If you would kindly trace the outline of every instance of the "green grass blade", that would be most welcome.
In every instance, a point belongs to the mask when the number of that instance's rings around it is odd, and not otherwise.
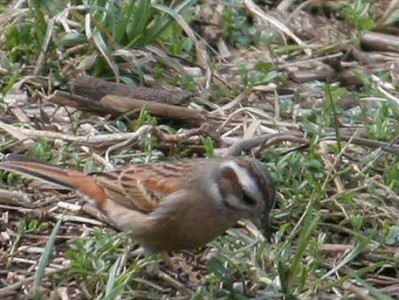
[[[354,275],[354,278],[360,283],[369,291],[370,295],[372,295],[378,300],[393,300],[393,298],[388,295],[384,294],[380,291],[369,284],[364,280],[359,277],[360,276]]]
[[[309,244],[311,236],[319,221],[320,217],[318,214],[313,214],[311,210],[308,210],[303,223],[303,230],[300,236],[300,240],[294,260],[290,269],[289,282],[288,287],[292,286],[297,279],[300,274],[301,264],[307,248]]]
[[[151,1],[142,0],[138,1],[137,8],[134,14],[129,17],[135,19],[131,25],[131,32],[129,32],[129,37],[133,39],[137,39],[137,37],[142,36],[150,22],[149,21],[152,14],[151,12],[152,10]]]
[[[109,300],[113,299],[123,290],[124,286],[124,284],[117,284],[118,278],[119,274],[120,276],[121,269],[123,265],[124,259],[124,255],[119,255],[115,262],[112,266],[110,270],[110,272],[108,276],[108,280],[106,286],[106,290],[105,294],[104,299],[109,299]]]
[[[143,44],[150,44],[159,37],[162,33],[173,21],[173,19],[168,15],[161,17],[161,19],[157,22],[156,22],[154,27],[149,31],[147,35],[143,40]],[[174,10],[175,14],[179,14],[187,8],[192,5],[197,1],[193,0],[189,0],[181,2]],[[153,5],[156,6],[156,4]]]
[[[57,234],[61,226],[63,220],[62,216],[57,222],[54,227],[49,237],[49,239],[42,255],[39,261],[39,263],[35,274],[34,285],[34,294],[35,294],[34,298],[37,299],[41,299],[41,293],[40,288],[42,281],[45,276],[45,268],[48,266],[51,259]]]
[[[333,96],[331,90],[331,88],[328,84],[326,87],[326,92],[327,98],[330,104],[334,122],[334,128],[336,136],[338,151],[341,152],[342,148],[340,135],[339,126],[340,128],[340,123],[339,123],[337,111]]]
[[[119,70],[117,65],[113,60],[111,56],[111,52],[108,48],[106,43],[103,38],[101,34],[98,30],[94,30],[93,33],[93,40],[98,50],[101,54],[109,66],[112,70],[116,78],[117,82],[119,82]]]

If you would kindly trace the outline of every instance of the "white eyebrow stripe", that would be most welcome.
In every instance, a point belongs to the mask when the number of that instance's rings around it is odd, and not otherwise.
[[[252,197],[253,196],[257,198],[257,200],[261,200],[261,194],[260,190],[255,181],[246,168],[243,167],[238,164],[234,161],[227,161],[221,166],[230,168],[234,170],[241,185],[245,190],[246,192],[250,192]]]

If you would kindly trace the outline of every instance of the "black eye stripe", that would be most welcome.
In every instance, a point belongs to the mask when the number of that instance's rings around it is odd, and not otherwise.
[[[251,205],[256,205],[256,201],[249,195],[244,191],[243,190],[242,199],[246,204],[253,206]]]
[[[224,197],[222,200],[223,205],[229,209],[235,211],[240,211],[243,209],[233,206],[235,205],[231,205]]]

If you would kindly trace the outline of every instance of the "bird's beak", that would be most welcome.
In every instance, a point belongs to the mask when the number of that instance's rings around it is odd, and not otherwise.
[[[270,239],[271,233],[269,227],[269,214],[267,213],[263,214],[259,217],[259,227],[258,227],[262,234],[266,239]]]
[[[266,240],[270,240],[271,236],[271,233],[269,227],[269,213],[263,213],[265,214],[256,215],[251,218],[251,222],[256,226],[260,233],[264,236]]]
[[[252,218],[252,220],[251,220],[254,225],[261,231],[263,229],[262,220],[261,216],[254,216],[256,217]]]

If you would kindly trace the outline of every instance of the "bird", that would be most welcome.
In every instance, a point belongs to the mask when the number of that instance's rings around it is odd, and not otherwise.
[[[246,219],[252,221],[265,236],[268,231],[269,217],[276,200],[276,189],[275,184],[266,166],[257,159],[248,157],[212,158],[198,158],[140,164],[133,164],[114,170],[90,173],[85,173],[24,156],[20,154],[10,153],[0,164],[0,169],[17,173],[51,184],[59,188],[75,191],[83,198],[95,204],[116,226],[120,230],[125,232],[144,249],[145,254],[151,254],[166,251],[192,250],[202,246],[225,233],[227,229],[234,227],[239,220]]]

